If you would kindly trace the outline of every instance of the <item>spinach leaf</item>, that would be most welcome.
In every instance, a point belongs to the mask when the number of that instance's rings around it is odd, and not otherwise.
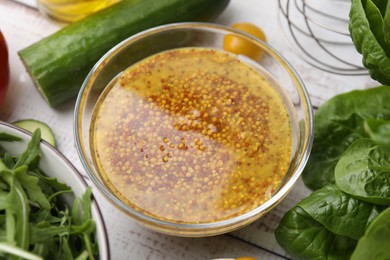
[[[320,223],[333,233],[358,240],[364,233],[367,227],[379,213],[380,209],[376,205],[361,201],[341,191],[335,185],[328,185],[321,189],[314,192],[296,205],[300,207],[314,219]]]
[[[390,149],[390,120],[385,120],[379,119],[369,118],[365,121],[364,126],[365,130],[373,141],[378,144],[381,145],[387,149]]]
[[[388,43],[386,44],[390,44],[390,1],[388,1],[384,17],[384,27],[385,41]]]
[[[390,59],[387,52],[389,52],[387,43],[384,38],[385,37],[383,31],[385,26],[381,15],[388,12],[383,11],[384,6],[388,6],[383,1],[359,0],[352,0],[352,3],[350,11],[350,19],[349,28],[351,37],[357,51],[363,55],[362,64],[368,69],[370,74],[373,79],[377,80],[383,84],[390,85]]]
[[[365,10],[366,17],[370,25],[370,29],[378,43],[382,48],[386,54],[387,57],[390,57],[390,45],[387,44],[385,40],[384,31],[384,27],[383,14],[382,14],[386,9],[387,4],[387,0],[363,0],[362,2],[364,6]]]
[[[310,188],[314,190],[322,187],[328,184],[334,183],[334,169],[339,159],[348,146],[356,140],[369,136],[364,128],[364,123],[367,118],[375,118],[379,119],[390,120],[390,88],[385,86],[375,88],[366,90],[357,90],[336,96],[330,99],[319,108],[315,114],[314,123],[314,138],[312,151],[307,164],[302,174],[303,182]]]
[[[315,220],[306,212],[301,207],[296,206],[285,214],[275,232],[276,241],[295,259],[303,259],[330,260],[349,259],[356,245],[357,241],[347,237],[334,234],[321,224]]]
[[[337,164],[335,172],[336,185],[343,191],[355,197],[368,202],[381,205],[390,205],[390,158],[388,154],[370,139],[362,139],[353,143],[344,153]]]
[[[369,259],[382,260],[386,260],[390,259],[390,221],[390,207],[388,209],[382,212],[371,224],[368,228],[364,236],[359,240],[355,250],[353,253],[351,260]]]

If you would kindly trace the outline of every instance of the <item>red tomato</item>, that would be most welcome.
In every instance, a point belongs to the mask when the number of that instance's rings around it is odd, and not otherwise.
[[[0,30],[0,107],[4,102],[5,96],[8,88],[10,72],[9,73],[9,68],[8,51],[4,36],[3,35]]]

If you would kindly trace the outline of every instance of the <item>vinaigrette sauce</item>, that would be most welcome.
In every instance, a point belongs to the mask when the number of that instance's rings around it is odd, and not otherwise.
[[[147,58],[128,68],[104,91],[95,109],[91,127],[91,143],[94,159],[105,182],[120,199],[132,207],[146,214],[165,220],[181,223],[208,223],[230,218],[252,210],[268,200],[281,182],[289,167],[292,149],[292,132],[290,118],[282,99],[274,88],[260,73],[227,52],[203,48],[183,48],[160,53]]]

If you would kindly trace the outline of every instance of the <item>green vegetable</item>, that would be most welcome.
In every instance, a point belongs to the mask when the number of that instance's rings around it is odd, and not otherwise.
[[[277,240],[281,246],[295,258],[300,259],[349,259],[353,253],[352,259],[389,259],[390,218],[388,213],[390,206],[390,105],[388,101],[390,96],[390,87],[384,86],[362,91],[356,91],[336,96],[324,104],[317,112],[315,116],[315,132],[312,155],[303,176],[305,183],[315,190],[311,195],[300,202],[292,209],[286,213],[275,232]],[[378,1],[376,5],[387,5],[387,1]]]
[[[309,197],[305,198],[285,214],[275,232],[276,241],[295,259],[349,259],[356,246],[357,242],[364,234],[365,230],[375,222],[381,210],[380,208],[372,204],[358,200],[343,192],[333,185],[329,185],[312,193]],[[369,258],[360,258],[363,259],[371,259]]]
[[[13,125],[15,125],[28,131],[32,133],[37,129],[39,128],[41,131],[42,135],[42,139],[46,141],[53,146],[56,147],[56,141],[54,135],[54,134],[51,129],[48,125],[40,121],[32,119],[23,119],[25,120],[20,120],[13,123]]]
[[[278,243],[295,259],[303,259],[330,260],[349,259],[356,245],[357,241],[353,239],[335,234],[328,230],[321,224],[316,221],[306,212],[301,207],[297,206],[286,213],[283,217],[278,227],[275,231],[275,236]]]
[[[333,185],[328,185],[321,189],[314,192],[296,205],[300,207],[314,219],[325,227],[334,234],[345,236],[357,240],[363,235],[367,227],[378,214],[379,214],[380,210],[377,206],[357,199],[343,192]]]
[[[98,255],[98,248],[95,240],[95,225],[91,215],[91,191],[89,187],[80,202],[76,199],[71,213],[59,195],[71,192],[70,188],[53,178],[45,177],[38,167],[40,152],[39,146],[41,139],[39,128],[33,134],[26,150],[21,154],[19,158],[15,158],[4,152],[0,158],[0,259],[95,259]],[[8,135],[0,134],[0,141],[16,141],[17,137],[12,138]]]
[[[382,205],[390,205],[390,158],[386,152],[382,150],[379,146],[369,139],[361,139],[352,144],[345,152],[339,161],[336,167],[335,172],[336,185],[343,191],[362,200],[372,203]]]
[[[335,185],[330,185],[314,192],[308,197],[299,202],[296,206],[285,214],[275,232],[275,236],[280,245],[293,256],[299,259],[311,259],[316,257],[316,259],[348,259],[354,249],[358,239],[362,237],[366,229],[380,213],[381,209],[373,204],[361,201],[341,191]]]
[[[348,146],[358,139],[369,137],[363,126],[367,118],[373,118],[386,120],[390,120],[390,87],[384,86],[375,88],[366,90],[358,90],[336,96],[332,98],[322,105],[315,114],[314,123],[314,135],[313,146],[310,157],[302,176],[304,183],[311,189],[318,189],[328,184],[334,183],[334,169],[339,159]]]
[[[365,121],[364,126],[365,130],[373,141],[378,144],[383,146],[384,149],[390,149],[390,120],[385,120],[369,118]]]
[[[21,138],[5,133],[0,133],[0,141],[7,141],[11,142],[13,141],[17,141],[21,140]]]
[[[360,239],[354,252],[352,256],[351,260],[372,259],[379,260],[386,260],[390,259],[390,211],[389,207],[388,209],[381,213],[371,224],[367,230],[364,236]]]
[[[387,0],[352,0],[352,3],[350,11],[350,17],[349,30],[354,44],[357,51],[363,55],[363,65],[368,69],[370,74],[373,79],[378,80],[381,84],[390,85],[390,45],[389,36],[390,32],[389,27],[390,5]]]
[[[101,56],[118,43],[132,35],[149,28],[160,25],[169,23],[191,21],[210,21],[223,11],[229,2],[229,0],[139,0],[124,0],[106,9],[91,15],[68,26],[48,37],[20,51],[19,55],[41,93],[51,106],[55,106],[76,96],[86,76]]]
[[[385,41],[388,43],[386,44],[390,44],[390,1],[388,1],[387,4],[385,13],[384,18],[384,27]]]

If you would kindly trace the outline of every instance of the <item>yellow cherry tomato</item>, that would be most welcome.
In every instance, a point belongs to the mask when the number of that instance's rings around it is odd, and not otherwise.
[[[263,53],[262,49],[251,42],[236,35],[229,34],[224,37],[224,50],[237,54],[241,54],[249,57],[255,60],[259,60]],[[242,22],[244,23],[239,23],[232,25],[232,29],[233,28],[243,31],[256,37],[265,42],[266,42],[266,37],[263,31],[257,26],[250,23]]]

